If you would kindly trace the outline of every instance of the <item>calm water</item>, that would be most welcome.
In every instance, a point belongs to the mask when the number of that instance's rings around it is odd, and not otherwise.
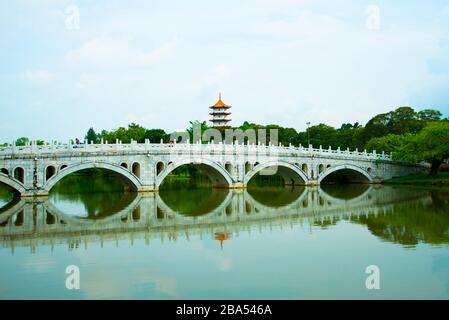
[[[409,188],[354,186],[329,186],[321,188],[303,188],[257,187],[238,192],[223,190],[183,188],[161,190],[159,194],[141,195],[121,192],[116,182],[104,177],[92,179],[75,176],[56,187],[49,197],[34,201],[13,199],[9,191],[0,186],[0,275],[0,298],[46,298],[83,299],[126,298],[149,299],[247,299],[361,298],[366,299],[391,298],[449,298],[449,192]],[[365,286],[365,267],[376,264],[380,269],[380,290],[368,290]],[[67,265],[80,266],[81,290],[68,290],[65,286]],[[92,192],[100,188],[105,192]]]

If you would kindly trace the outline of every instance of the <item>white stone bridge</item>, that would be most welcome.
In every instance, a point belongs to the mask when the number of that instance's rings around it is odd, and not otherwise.
[[[84,169],[99,168],[112,172],[122,177],[130,189],[141,192],[157,191],[164,180],[174,169],[186,164],[194,164],[208,175],[214,186],[226,188],[245,188],[250,180],[257,174],[268,175],[278,173],[287,185],[319,185],[333,173],[338,172],[354,182],[377,183],[394,176],[405,175],[422,171],[426,167],[393,161],[390,156],[383,153],[314,148],[253,145],[231,144],[155,144],[148,141],[143,143],[132,142],[128,144],[115,143],[87,144],[49,144],[40,146],[33,142],[25,146],[0,147],[0,183],[6,184],[22,196],[45,196],[55,184],[68,175]]]

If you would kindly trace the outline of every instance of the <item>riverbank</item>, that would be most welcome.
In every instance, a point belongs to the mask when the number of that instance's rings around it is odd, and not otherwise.
[[[383,181],[382,184],[397,185],[407,185],[430,186],[440,186],[449,187],[449,172],[443,172],[433,177],[427,174],[421,174],[405,176],[401,177],[397,177]]]

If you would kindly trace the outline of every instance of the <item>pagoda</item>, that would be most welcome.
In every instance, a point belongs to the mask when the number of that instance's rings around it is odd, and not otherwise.
[[[209,107],[212,110],[208,113],[213,117],[209,120],[212,124],[211,128],[230,128],[229,124],[228,123],[232,120],[231,119],[227,117],[231,115],[231,112],[228,110],[232,107],[231,106],[224,103],[221,99],[221,93],[219,93],[219,100],[213,105]]]

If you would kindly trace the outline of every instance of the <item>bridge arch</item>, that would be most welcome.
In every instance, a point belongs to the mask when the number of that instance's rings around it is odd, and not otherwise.
[[[156,184],[156,188],[158,189],[162,183],[165,178],[174,170],[180,166],[188,164],[199,165],[204,172],[211,180],[214,185],[221,186],[230,187],[234,184],[232,178],[228,172],[221,166],[217,163],[213,161],[205,159],[201,159],[200,161],[185,160],[178,162],[173,162],[169,163],[157,177]]]
[[[128,183],[137,191],[141,189],[142,185],[139,179],[127,169],[119,165],[105,163],[91,162],[83,163],[70,166],[59,172],[55,175],[48,179],[44,187],[44,188],[48,193],[55,184],[65,177],[75,172],[87,169],[98,168],[113,172],[125,178]]]
[[[273,174],[279,174],[284,180],[285,184],[289,184],[302,185],[306,184],[308,180],[306,174],[299,168],[293,164],[285,161],[271,161],[266,163],[262,163],[256,166],[245,175],[245,185],[258,173],[265,169],[273,168]]]
[[[56,167],[52,165],[48,165],[45,170],[45,179],[46,181],[50,179],[50,178],[56,174]]]
[[[333,167],[329,167],[325,169],[323,173],[319,175],[318,179],[318,183],[320,183],[327,177],[331,174],[338,171],[346,170],[356,172],[358,173],[365,178],[368,182],[372,182],[373,180],[369,173],[360,167],[354,165],[346,164],[344,165],[338,165]]]
[[[18,180],[20,183],[24,184],[25,182],[25,171],[23,167],[18,166],[13,169],[13,175],[14,179]]]
[[[14,179],[12,179],[6,175],[2,173],[0,173],[0,183],[2,183],[10,187],[17,192],[21,194],[25,193],[26,191],[26,190],[23,184],[20,182]]]

